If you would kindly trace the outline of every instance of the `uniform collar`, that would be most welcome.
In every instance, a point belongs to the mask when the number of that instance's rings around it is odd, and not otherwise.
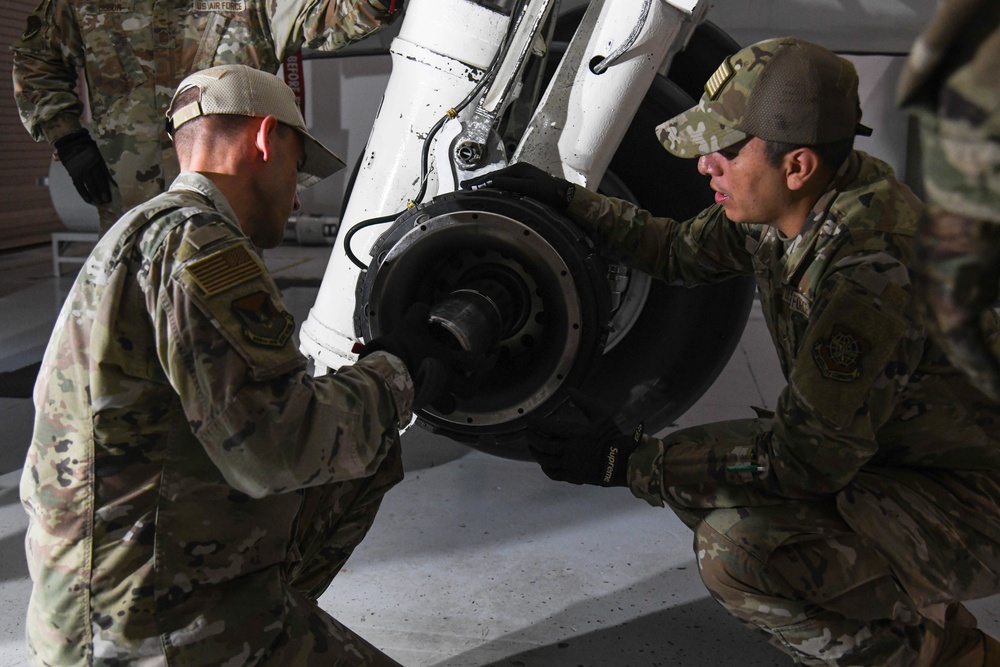
[[[236,229],[240,229],[239,221],[236,214],[226,198],[208,177],[198,172],[190,171],[185,171],[180,173],[170,186],[170,191],[185,191],[197,193],[209,200],[217,211],[235,225]]]
[[[829,211],[836,197],[856,180],[860,172],[861,160],[856,150],[851,152],[832,177],[826,191],[820,196],[808,215],[802,230],[796,237],[787,238],[777,235],[782,240],[785,250],[783,274],[783,283],[797,283],[799,278],[799,270],[809,266],[816,251],[816,245],[823,225],[829,216]]]
[[[855,180],[860,169],[860,160],[856,151],[851,151],[831,179],[825,191],[818,199],[807,216],[804,226],[799,236],[807,236],[817,223],[824,220],[834,198],[849,184]]]

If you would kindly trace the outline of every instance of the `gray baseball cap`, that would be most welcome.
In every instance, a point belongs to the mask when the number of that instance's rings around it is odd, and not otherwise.
[[[166,114],[169,126],[174,130],[194,118],[207,115],[238,115],[252,117],[274,116],[278,121],[297,130],[304,139],[305,160],[298,177],[299,188],[308,188],[344,167],[345,163],[309,133],[292,90],[275,75],[244,65],[232,64],[218,66],[196,72],[185,78],[179,85]],[[201,91],[199,100],[180,108],[174,108],[179,93],[196,86]]]
[[[857,72],[851,62],[820,46],[793,37],[784,37],[756,43],[725,59],[705,85],[705,92],[696,106],[665,122],[656,128],[657,137],[668,151],[680,157],[696,157],[723,149],[751,136],[770,141],[815,145],[849,138],[857,134],[870,135],[872,130],[860,124]]]

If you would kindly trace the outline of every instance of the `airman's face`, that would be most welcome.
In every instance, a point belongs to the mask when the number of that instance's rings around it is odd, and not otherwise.
[[[715,192],[715,201],[724,207],[727,216],[732,222],[745,223],[774,224],[783,217],[788,200],[788,192],[783,170],[771,165],[764,152],[765,142],[755,136],[725,149],[700,157],[698,161],[698,172],[711,178],[710,185]]]

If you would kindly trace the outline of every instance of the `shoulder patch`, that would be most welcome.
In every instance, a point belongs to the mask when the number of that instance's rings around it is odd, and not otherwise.
[[[877,297],[846,277],[843,273],[835,273],[825,281],[822,295],[813,305],[810,321],[802,337],[789,376],[789,386],[808,412],[837,429],[847,428],[875,389],[892,380],[899,372],[894,362],[890,368],[890,360],[903,353],[899,347],[910,326],[905,313],[905,299],[887,298],[897,287],[890,284],[882,298]]]
[[[212,296],[257,277],[264,273],[261,265],[242,243],[218,251],[193,262],[186,267],[187,272],[202,291],[205,296]]]
[[[271,347],[283,347],[294,330],[294,318],[288,313],[278,308],[272,299],[270,294],[264,291],[259,291],[234,300],[231,305],[234,312],[241,322],[243,333],[247,339],[256,344]]]
[[[819,368],[821,374],[826,378],[842,382],[853,382],[863,375],[862,360],[865,354],[872,346],[870,342],[862,338],[849,328],[841,324],[837,324],[832,327],[829,336],[816,341],[812,350],[813,358]]]

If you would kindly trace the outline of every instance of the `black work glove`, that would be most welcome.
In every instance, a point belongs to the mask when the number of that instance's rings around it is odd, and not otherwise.
[[[570,394],[573,402],[580,410],[582,417],[572,419],[535,419],[530,426],[528,449],[530,453],[540,465],[544,473],[553,480],[581,484],[589,484],[607,487],[628,485],[627,476],[629,458],[641,439],[643,426],[641,422],[632,434],[623,434],[608,413],[592,398],[575,391]]]
[[[516,163],[510,166],[461,182],[461,188],[466,189],[490,188],[523,194],[562,212],[566,210],[573,198],[575,191],[575,185],[563,179],[553,176],[529,163]]]
[[[365,344],[360,359],[375,351],[384,351],[399,357],[403,362],[413,379],[415,391],[413,408],[417,410],[433,404],[439,411],[447,413],[454,410],[453,391],[461,385],[467,373],[478,372],[480,365],[480,355],[460,349],[452,337],[429,321],[430,307],[424,303],[414,303],[408,310],[390,334],[376,338]]]
[[[111,186],[113,181],[107,166],[95,142],[85,128],[54,141],[54,146],[59,158],[72,178],[72,182],[85,202],[94,205],[108,204],[112,201]]]
[[[994,400],[1000,400],[1000,361],[991,350],[982,325],[982,316],[997,303],[1000,295],[1000,223],[972,219],[935,208],[921,220],[916,241],[916,248],[919,265],[916,286],[930,331],[952,363],[966,374],[974,385]]]

